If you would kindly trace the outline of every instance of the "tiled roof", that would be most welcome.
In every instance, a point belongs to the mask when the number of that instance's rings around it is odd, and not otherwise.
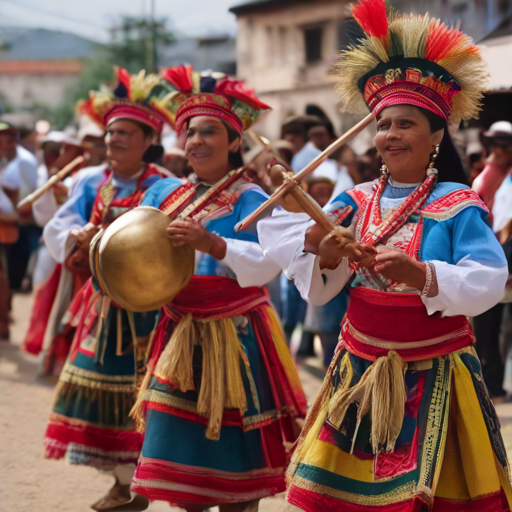
[[[228,10],[236,15],[265,10],[269,8],[279,7],[287,5],[293,3],[305,2],[308,0],[252,0],[242,4],[232,7]]]
[[[82,66],[81,62],[78,60],[36,60],[38,61],[22,60],[17,61],[11,60],[0,60],[0,73],[5,75],[12,74],[57,75],[76,75],[80,74]]]

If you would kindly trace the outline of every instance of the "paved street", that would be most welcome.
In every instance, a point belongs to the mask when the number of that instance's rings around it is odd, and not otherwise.
[[[11,344],[0,344],[0,512],[88,512],[90,505],[112,485],[112,478],[87,467],[75,466],[71,467],[62,461],[45,460],[42,455],[42,441],[53,395],[53,384],[36,379],[37,358],[23,353],[19,348],[27,327],[32,304],[31,295],[17,295],[14,299],[14,322]],[[320,384],[321,372],[314,368],[317,360],[309,360],[310,366],[301,368],[300,373],[309,401],[314,397]],[[505,440],[508,451],[512,454],[512,404],[499,404],[497,408],[502,421]],[[261,512],[278,512],[282,509],[283,496],[278,496],[271,499],[263,500],[260,508]],[[171,510],[164,502],[150,504],[149,512],[167,512]]]

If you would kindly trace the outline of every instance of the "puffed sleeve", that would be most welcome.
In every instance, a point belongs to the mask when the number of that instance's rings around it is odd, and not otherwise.
[[[277,277],[281,271],[280,267],[268,254],[258,242],[258,232],[255,225],[251,225],[244,231],[235,229],[234,237],[223,237],[226,242],[226,255],[221,262],[229,267],[235,274],[240,287],[264,286]],[[258,189],[245,191],[236,203],[236,221],[240,222],[254,211],[267,200],[268,196]]]
[[[160,204],[165,200],[167,196],[185,182],[177,178],[164,178],[157,181],[148,188],[141,203],[141,206],[151,206],[159,209]]]
[[[306,230],[314,223],[306,214],[297,214],[286,212],[282,209],[274,212],[273,216],[258,222],[258,230],[260,243],[267,253],[283,270],[288,279],[293,280],[302,297],[314,305],[324,305],[337,295],[344,287],[351,275],[347,260],[343,259],[336,269],[320,269],[318,256],[305,252],[304,246]],[[323,208],[336,222],[345,226],[349,225],[357,209],[357,205],[352,197],[345,191]]]
[[[504,253],[496,237],[485,220],[486,213],[478,207],[469,207],[457,214],[454,218],[440,223],[438,231],[444,230],[445,236],[445,244],[451,244],[451,262],[429,258],[428,238],[426,243],[424,260],[429,260],[434,264],[439,291],[437,296],[422,298],[429,314],[439,311],[445,316],[463,315],[476,316],[486,311],[498,303],[503,295],[508,275],[508,268]]]

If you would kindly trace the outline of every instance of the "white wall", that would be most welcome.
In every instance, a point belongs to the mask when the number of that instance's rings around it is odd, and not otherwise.
[[[30,107],[35,103],[40,103],[52,108],[59,106],[62,102],[66,88],[78,83],[79,76],[75,75],[53,75],[21,74],[0,74],[0,94],[16,109],[22,109]]]

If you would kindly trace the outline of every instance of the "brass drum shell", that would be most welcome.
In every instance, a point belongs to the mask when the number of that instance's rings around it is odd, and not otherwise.
[[[194,271],[194,250],[188,245],[177,247],[173,246],[165,231],[171,220],[160,210],[147,206],[139,206],[121,216],[108,226],[102,234],[92,242],[90,259],[93,275],[103,292],[123,308],[137,313],[159,309],[165,304],[172,301],[179,292],[187,286]]]

